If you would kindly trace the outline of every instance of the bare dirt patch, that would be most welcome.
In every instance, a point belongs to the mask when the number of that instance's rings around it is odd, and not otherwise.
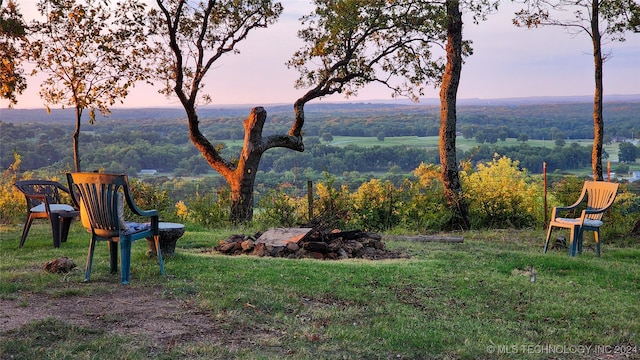
[[[105,293],[86,295],[71,295],[59,297],[38,293],[22,294],[15,299],[0,299],[0,333],[20,328],[33,322],[48,319],[55,319],[74,326],[97,329],[109,333],[128,336],[132,335],[148,341],[153,347],[167,350],[179,343],[206,341],[211,344],[224,345],[229,348],[236,344],[242,343],[241,339],[233,339],[225,335],[218,321],[211,315],[189,302],[164,296],[160,288],[145,288],[116,285]]]

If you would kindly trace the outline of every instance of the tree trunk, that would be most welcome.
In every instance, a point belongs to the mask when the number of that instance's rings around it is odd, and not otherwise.
[[[230,220],[235,223],[248,221],[252,219],[253,213],[253,189],[257,171],[262,154],[267,150],[273,147],[283,147],[298,151],[303,151],[302,137],[283,135],[273,135],[266,138],[262,137],[263,127],[266,121],[267,113],[262,107],[254,107],[243,125],[245,133],[243,148],[236,164],[228,161],[221,157],[216,149],[199,131],[199,121],[194,108],[187,110],[190,134],[191,140],[204,157],[211,167],[223,176],[231,188],[231,209]]]
[[[265,145],[262,140],[262,130],[267,117],[266,111],[261,107],[252,108],[250,115],[243,123],[245,134],[244,141],[244,145],[235,171],[231,172],[227,180],[231,186],[231,219],[235,222],[242,222],[251,220],[253,213],[253,188],[256,174]]]
[[[72,134],[73,142],[73,148],[74,164],[75,172],[81,172],[80,161],[81,163],[79,152],[79,139],[81,124],[82,108],[76,105],[75,109],[76,121],[76,125],[74,133]]]
[[[595,87],[593,113],[594,127],[594,136],[592,152],[592,168],[594,180],[600,181],[603,180],[602,155],[603,151],[604,131],[603,108],[603,59],[601,47],[601,37],[599,29],[599,2],[602,0],[592,0],[592,9],[591,30],[592,34],[595,77]]]
[[[456,124],[457,120],[456,107],[457,93],[462,66],[462,19],[459,7],[459,0],[447,0],[445,4],[447,12],[447,43],[446,47],[447,61],[440,92],[441,109],[440,114],[440,128],[439,133],[440,141],[439,148],[442,176],[446,198],[454,216],[451,222],[451,228],[469,229],[470,225],[467,204],[464,198],[458,170],[456,155]]]

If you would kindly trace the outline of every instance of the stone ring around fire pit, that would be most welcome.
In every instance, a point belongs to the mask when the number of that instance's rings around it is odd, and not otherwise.
[[[163,255],[171,255],[175,253],[175,248],[177,240],[185,233],[185,226],[182,224],[166,222],[159,222],[159,234],[160,238],[159,241],[161,253]],[[148,247],[147,256],[155,256],[156,252],[155,243],[153,237],[146,237]]]

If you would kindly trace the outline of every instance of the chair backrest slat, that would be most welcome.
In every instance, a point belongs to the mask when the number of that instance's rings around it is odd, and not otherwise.
[[[117,237],[120,233],[120,225],[118,213],[118,204],[121,199],[118,195],[127,185],[126,175],[103,174],[93,173],[68,173],[70,186],[74,189],[71,191],[80,197],[77,201],[82,201],[87,214],[92,231],[97,235],[101,237]]]
[[[587,209],[596,210],[604,209],[605,210],[609,208],[613,203],[615,199],[619,184],[600,181],[586,181],[584,185],[587,195]],[[602,212],[598,214],[587,214],[586,217],[595,220],[601,220],[604,213]]]
[[[66,190],[62,185],[54,181],[46,180],[25,180],[16,182],[15,185],[20,191],[26,195],[44,195],[49,203],[61,203],[61,198],[59,193],[59,189]],[[28,208],[32,208],[41,204],[43,202],[28,196],[26,198]]]

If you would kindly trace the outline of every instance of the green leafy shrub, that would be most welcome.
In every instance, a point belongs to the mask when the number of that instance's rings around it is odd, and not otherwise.
[[[505,157],[500,157],[496,155],[491,162],[478,164],[475,172],[461,172],[461,178],[469,204],[469,210],[472,226],[478,228],[505,228],[510,227],[521,228],[541,226],[544,218],[543,201],[544,192],[540,183],[532,180],[526,169],[518,169],[519,162]]]
[[[351,224],[364,230],[371,231],[385,230],[394,227],[400,223],[400,213],[399,209],[403,206],[403,200],[402,188],[397,189],[390,181],[383,182],[378,179],[373,179],[363,184],[351,195],[352,211]]]
[[[640,196],[630,190],[628,185],[622,184],[619,188],[616,198],[612,206],[603,217],[604,225],[601,229],[602,238],[605,242],[612,238],[623,237],[631,232],[635,223],[640,217]],[[637,238],[636,243],[640,242]]]
[[[316,187],[316,192],[314,196],[314,207],[313,212],[315,221],[319,221],[331,226],[342,229],[348,228],[351,218],[352,212],[350,195],[348,187],[343,184],[339,189],[335,185],[336,177],[325,172],[325,182],[320,182]]]
[[[286,194],[281,187],[276,190],[272,189],[260,198],[258,205],[258,210],[254,216],[254,221],[261,226],[265,228],[272,227],[292,227],[298,224],[305,222],[304,208],[306,203],[303,199],[294,197]]]
[[[201,195],[198,190],[193,197],[183,202],[176,203],[176,211],[183,222],[197,224],[209,228],[217,228],[229,226],[231,197],[229,188],[222,188],[215,192],[211,192]]]
[[[400,224],[405,229],[418,232],[435,231],[443,230],[450,221],[452,214],[446,203],[443,184],[441,178],[439,167],[435,165],[422,163],[414,171],[415,180],[410,182],[405,182],[404,201],[403,205],[399,209]]]
[[[161,221],[174,222],[178,220],[178,218],[174,202],[171,198],[166,190],[161,190],[157,187],[151,184],[146,183],[138,179],[132,178],[129,182],[131,192],[137,206],[142,210],[147,210],[154,209],[158,210]],[[125,205],[125,217],[128,219],[135,219],[130,209]]]

